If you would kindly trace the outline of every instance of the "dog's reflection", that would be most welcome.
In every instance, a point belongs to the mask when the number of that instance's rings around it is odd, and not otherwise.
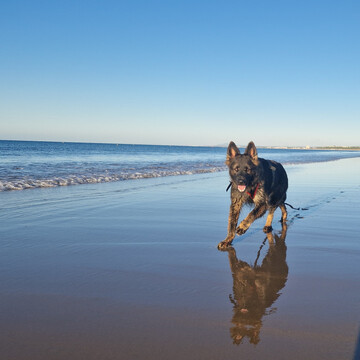
[[[283,224],[282,231],[280,235],[268,233],[266,238],[258,253],[258,257],[252,267],[247,263],[238,259],[234,248],[228,248],[229,260],[233,278],[233,295],[228,296],[234,307],[233,310],[232,326],[230,332],[234,344],[240,344],[247,337],[252,344],[257,344],[260,340],[260,332],[262,325],[262,319],[264,315],[268,315],[276,310],[272,307],[273,303],[277,300],[280,295],[280,291],[286,284],[288,273],[288,267],[286,261],[286,246],[285,242],[287,227]],[[260,254],[261,249],[264,245],[267,239],[269,243],[269,248],[260,266],[257,264]]]

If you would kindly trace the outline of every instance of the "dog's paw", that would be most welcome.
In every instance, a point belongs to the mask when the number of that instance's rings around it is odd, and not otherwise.
[[[217,247],[219,251],[220,250],[226,250],[230,248],[231,246],[232,241],[227,240],[223,240],[225,241],[220,242]]]
[[[268,233],[272,232],[273,229],[272,226],[264,226],[263,231],[264,233]]]
[[[236,233],[238,235],[243,235],[247,230],[247,228],[244,228],[240,226],[238,228],[237,226]]]

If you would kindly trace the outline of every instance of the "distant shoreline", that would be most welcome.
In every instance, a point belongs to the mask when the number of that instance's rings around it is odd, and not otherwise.
[[[360,147],[358,146],[348,146],[350,147],[344,146],[324,146],[320,147],[314,146],[298,146],[294,147],[290,146],[258,146],[258,148],[269,149],[279,149],[290,150],[294,149],[295,150],[328,150],[349,151],[360,151]]]

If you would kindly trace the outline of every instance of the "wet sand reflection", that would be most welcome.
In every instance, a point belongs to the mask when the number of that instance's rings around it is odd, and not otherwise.
[[[280,291],[286,284],[288,273],[288,266],[286,262],[286,254],[287,248],[285,242],[287,227],[284,223],[281,234],[268,233],[262,245],[259,250],[254,265],[250,265],[244,261],[238,259],[234,248],[229,248],[228,252],[230,267],[233,278],[233,294],[228,295],[233,306],[233,310],[232,325],[230,329],[230,333],[234,344],[241,344],[244,339],[248,338],[249,342],[255,345],[259,343],[263,317],[277,310],[272,306],[281,294]],[[260,266],[258,262],[261,250],[267,239],[269,243],[269,248]]]

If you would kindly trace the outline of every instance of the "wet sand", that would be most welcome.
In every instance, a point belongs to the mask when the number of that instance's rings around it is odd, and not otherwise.
[[[360,238],[357,229],[360,223],[360,159],[348,159],[334,162],[286,166],[290,184],[287,203],[309,209],[297,211],[289,209],[287,228],[281,228],[279,210],[275,213],[273,234],[266,236],[262,231],[266,218],[258,219],[244,236],[235,238],[232,250],[220,253],[215,246],[226,237],[229,196],[225,191],[229,181],[226,173],[173,177],[102,184],[1,193],[0,214],[0,358],[12,360],[33,359],[97,359],[345,359],[355,359],[360,353],[357,349],[360,317]]]

